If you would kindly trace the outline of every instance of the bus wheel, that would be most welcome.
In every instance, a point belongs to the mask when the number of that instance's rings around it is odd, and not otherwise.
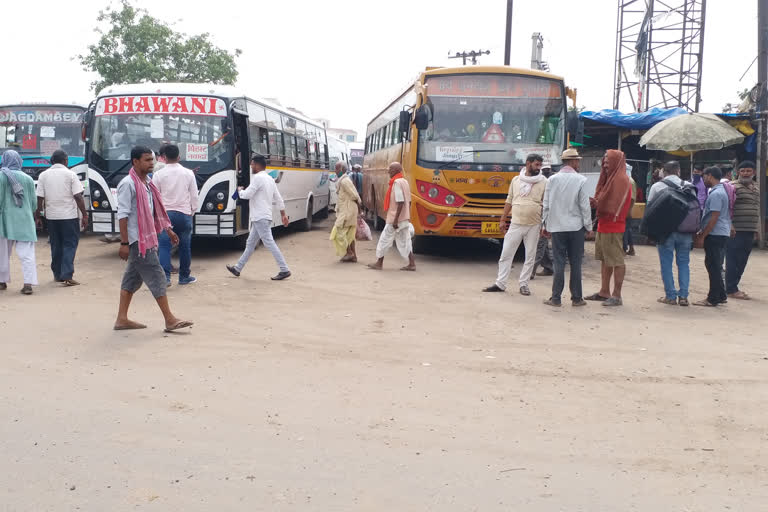
[[[383,231],[385,223],[378,215],[377,205],[376,204],[375,194],[372,190],[372,208],[370,212],[371,214],[372,226],[375,231]]]
[[[313,202],[311,198],[308,202],[307,210],[305,219],[301,222],[300,226],[300,230],[306,232],[311,231],[313,223]]]
[[[319,211],[317,215],[319,219],[326,219],[329,217],[330,199],[330,193],[329,191],[327,202],[325,207]]]

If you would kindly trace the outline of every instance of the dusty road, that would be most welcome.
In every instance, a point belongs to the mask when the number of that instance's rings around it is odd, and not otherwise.
[[[762,300],[730,304],[717,310],[663,306],[654,301],[662,292],[654,247],[642,247],[630,262],[624,309],[607,311],[598,305],[550,310],[541,305],[552,283],[549,277],[532,282],[533,296],[478,293],[494,280],[497,249],[482,241],[441,256],[420,256],[418,273],[398,272],[391,256],[383,273],[367,270],[362,263],[373,259],[373,242],[362,244],[360,265],[337,264],[323,224],[310,233],[285,232],[277,238],[295,275],[281,284],[267,280],[277,270],[269,253],[260,248],[239,280],[229,275],[223,265],[236,260],[237,251],[220,248],[195,249],[193,267],[199,283],[169,289],[170,302],[177,315],[197,321],[189,335],[164,335],[159,313],[146,288],[137,294],[131,315],[151,328],[129,333],[112,331],[122,264],[116,250],[91,237],[83,240],[76,265],[83,287],[61,288],[50,281],[48,246],[37,244],[41,285],[30,298],[18,294],[16,283],[0,295],[0,422],[0,510],[313,511],[762,511],[768,507],[768,345],[767,337],[768,255],[754,253],[743,287]],[[692,297],[700,299],[707,285],[701,249],[693,255]],[[584,291],[596,291],[598,265],[588,257]]]

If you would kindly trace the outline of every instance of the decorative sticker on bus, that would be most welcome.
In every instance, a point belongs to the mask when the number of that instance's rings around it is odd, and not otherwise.
[[[472,146],[436,146],[436,161],[445,161],[452,162],[460,159],[463,162],[473,162],[473,157],[474,155]]]
[[[68,111],[42,110],[4,110],[0,109],[0,123],[71,123],[75,124],[82,122],[82,112]]]
[[[531,98],[558,99],[562,97],[562,88],[560,83],[549,79],[508,76],[493,76],[472,75],[468,76],[445,76],[429,77],[427,84],[428,95],[433,96],[495,97],[514,98]]]
[[[55,151],[61,149],[60,142],[56,140],[42,140],[40,143],[40,152],[43,154],[51,154]]]
[[[186,161],[199,161],[206,162],[209,160],[208,153],[208,144],[199,144],[187,143],[185,149]]]
[[[218,98],[197,96],[176,96],[140,95],[135,96],[116,96],[99,98],[95,110],[95,116],[114,115],[147,114],[182,114],[208,116],[227,117],[226,106],[224,100]]]

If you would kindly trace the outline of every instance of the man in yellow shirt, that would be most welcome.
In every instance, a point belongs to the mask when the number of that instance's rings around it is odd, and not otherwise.
[[[519,278],[520,293],[525,296],[532,295],[528,286],[533,270],[537,247],[541,229],[543,201],[547,180],[541,172],[543,160],[542,155],[534,154],[527,155],[525,171],[512,180],[502,216],[500,220],[500,231],[506,232],[499,264],[498,274],[496,282],[482,291],[487,292],[501,292],[506,290],[506,286],[511,270],[513,259],[521,242],[525,247],[525,262]],[[511,211],[511,223],[507,227],[507,219]]]

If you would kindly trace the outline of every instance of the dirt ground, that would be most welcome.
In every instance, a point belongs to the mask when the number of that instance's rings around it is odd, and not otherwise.
[[[196,247],[193,258],[194,285],[168,290],[174,312],[197,323],[189,334],[164,335],[161,317],[147,289],[138,292],[130,313],[150,328],[135,332],[112,332],[123,265],[116,248],[90,236],[82,241],[76,264],[80,288],[62,288],[51,280],[46,242],[37,243],[41,285],[30,298],[18,294],[20,271],[14,256],[13,285],[0,294],[0,422],[0,509],[6,511],[120,510],[503,511],[765,511],[768,497],[768,349],[765,344],[768,254],[753,253],[742,287],[758,298],[713,309],[656,304],[662,290],[655,248],[642,246],[629,262],[624,308],[546,309],[551,277],[532,281],[533,297],[507,294],[480,294],[494,279],[499,247],[484,241],[436,245],[430,254],[417,256],[417,273],[397,272],[400,262],[391,254],[382,273],[367,270],[363,263],[374,259],[374,242],[361,243],[359,265],[337,264],[328,236],[328,220],[309,233],[283,232],[277,238],[295,275],[280,283],[268,280],[277,270],[269,252],[259,248],[239,280],[229,275],[223,265],[236,261],[239,252],[227,247]],[[707,289],[702,250],[693,252],[691,298],[701,298]],[[599,266],[588,256],[585,271],[585,292],[597,291]]]

